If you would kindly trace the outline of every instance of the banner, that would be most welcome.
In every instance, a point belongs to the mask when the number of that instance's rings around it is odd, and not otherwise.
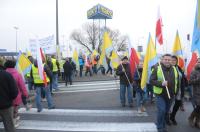
[[[54,35],[52,35],[50,36],[39,39],[38,38],[38,42],[40,46],[46,55],[47,54],[55,54],[56,52],[56,48],[55,39]],[[37,51],[37,46],[36,39],[30,39],[29,42],[29,46],[30,52],[31,52],[33,57],[36,57]]]

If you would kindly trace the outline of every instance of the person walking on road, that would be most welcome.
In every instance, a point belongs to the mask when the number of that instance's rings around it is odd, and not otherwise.
[[[173,66],[171,66],[171,56],[170,54],[166,54],[162,56],[161,62],[162,63],[157,66],[153,68],[152,73],[150,77],[150,84],[154,86],[153,90],[155,95],[156,95],[157,115],[157,120],[156,124],[157,126],[158,132],[167,132],[166,125],[166,123],[169,124],[169,112],[172,101],[177,91],[178,79],[178,74],[176,68]],[[167,91],[168,88],[168,93]]]
[[[133,79],[135,83],[134,88],[135,86],[136,96],[137,108],[139,113],[145,112],[146,110],[144,106],[145,100],[145,91],[143,91],[143,89],[141,87],[141,82],[142,74],[143,68],[142,70],[143,66],[143,62],[140,62],[137,69],[134,74],[134,79]]]
[[[44,73],[46,77],[47,85],[45,85],[44,81],[40,78],[38,68],[37,62],[36,59],[33,65],[32,64],[32,68],[30,74],[30,75],[33,79],[34,85],[36,92],[36,96],[35,98],[36,102],[37,112],[41,112],[42,111],[41,96],[41,90],[44,90],[46,99],[48,104],[48,109],[53,109],[56,107],[53,104],[52,98],[49,87],[50,79],[49,80],[50,75],[50,71],[48,67],[45,64],[44,67]]]
[[[19,121],[20,117],[18,111],[19,107],[22,103],[22,97],[25,97],[27,100],[28,96],[28,92],[26,88],[25,83],[22,76],[15,68],[16,62],[13,60],[7,60],[4,65],[6,69],[6,71],[10,73],[13,77],[15,80],[18,90],[18,94],[14,101],[13,100],[14,112],[14,116],[13,114],[14,119],[14,123],[15,127],[18,127],[19,125]]]
[[[116,75],[120,76],[120,98],[122,107],[125,107],[126,102],[126,98],[125,93],[126,95],[126,88],[127,90],[127,95],[128,99],[129,107],[133,107],[132,91],[132,85],[131,85],[133,81],[132,80],[133,77],[131,77],[130,65],[129,65],[127,56],[126,55],[123,59],[122,57],[122,64],[121,64],[117,67],[116,74]]]
[[[187,80],[183,71],[177,64],[178,64],[178,58],[176,56],[172,56],[171,65],[175,67],[178,73],[178,82],[177,93],[175,97],[175,101],[172,111],[170,115],[170,120],[171,120],[173,125],[177,125],[177,122],[175,118],[177,112],[181,107],[183,105],[184,93],[185,88],[187,84]]]
[[[4,126],[5,132],[15,132],[15,129],[13,119],[13,109],[12,104],[14,100],[18,95],[18,91],[17,86],[14,79],[11,74],[5,71],[4,70],[2,65],[0,63],[0,116],[2,119]]]
[[[66,58],[66,61],[63,66],[65,77],[65,83],[66,87],[69,81],[70,85],[72,85],[72,77],[73,67],[69,61],[69,58]]]
[[[57,91],[59,90],[58,87],[58,76],[60,73],[60,71],[59,62],[56,60],[55,55],[52,55],[51,62],[52,60],[53,68],[53,75],[52,82],[53,86],[52,84],[53,88],[54,89]]]
[[[188,119],[191,126],[196,126],[194,127],[200,128],[200,58],[198,58],[197,63],[194,68],[194,69],[191,74],[190,76],[189,85],[190,83],[193,87],[193,99],[195,103],[195,107],[193,111]]]

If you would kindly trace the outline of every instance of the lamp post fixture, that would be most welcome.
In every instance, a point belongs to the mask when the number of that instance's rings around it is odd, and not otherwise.
[[[18,29],[20,29],[16,26],[13,27],[16,31],[16,54],[18,50],[18,41],[17,40],[18,40],[17,36],[18,38]]]

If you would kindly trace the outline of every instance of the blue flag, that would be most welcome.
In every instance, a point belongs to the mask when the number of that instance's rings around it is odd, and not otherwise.
[[[197,0],[196,12],[195,17],[194,26],[193,33],[192,44],[191,48],[192,52],[196,50],[197,50],[199,54],[200,52],[200,0]]]

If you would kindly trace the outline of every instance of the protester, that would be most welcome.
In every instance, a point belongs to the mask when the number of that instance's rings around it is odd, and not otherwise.
[[[156,67],[153,68],[152,73],[150,77],[150,84],[154,86],[153,91],[154,89],[154,93],[156,96],[157,115],[157,120],[156,124],[157,126],[158,132],[167,132],[166,123],[169,124],[169,112],[172,101],[175,95],[177,90],[178,74],[175,67],[171,66],[171,56],[170,54],[166,54],[162,56],[161,64]],[[167,90],[167,88],[169,92],[169,96]]]
[[[13,60],[7,60],[4,65],[6,69],[6,71],[10,73],[13,77],[15,80],[18,90],[18,94],[16,98],[13,103],[14,109],[14,113],[13,118],[14,116],[14,121],[15,127],[18,127],[19,125],[19,121],[20,117],[18,111],[19,107],[22,103],[22,97],[26,99],[28,98],[28,92],[26,88],[25,83],[22,76],[15,68],[16,62]]]
[[[184,93],[185,88],[187,84],[187,80],[185,75],[182,69],[177,65],[178,63],[178,58],[176,56],[172,56],[171,65],[175,67],[178,73],[178,82],[177,93],[175,97],[175,101],[172,111],[170,115],[170,120],[172,121],[173,125],[177,125],[177,122],[175,118],[177,112],[181,107],[183,105]]]
[[[1,62],[0,65],[0,116],[2,119],[4,126],[5,132],[15,132],[15,128],[13,120],[13,106],[12,104],[15,99],[18,95],[18,91],[17,86],[14,79],[11,74],[6,71],[5,72]],[[0,60],[2,62],[1,57]]]
[[[44,66],[43,64],[44,68],[44,72],[46,77],[47,84],[45,84],[44,80],[41,79],[39,74],[37,62],[36,60],[32,66],[32,68],[30,74],[33,80],[35,89],[36,89],[36,95],[35,100],[36,102],[37,112],[41,112],[42,111],[41,96],[41,91],[42,89],[43,91],[44,89],[46,97],[45,95],[48,105],[48,109],[53,109],[56,107],[53,104],[52,98],[49,87],[50,77],[50,72],[45,64]]]
[[[126,95],[126,88],[127,90],[127,95],[129,106],[129,107],[133,107],[132,91],[132,85],[131,85],[133,81],[132,80],[130,68],[130,65],[129,65],[127,56],[126,56],[122,58],[122,62],[121,65],[118,66],[116,71],[116,75],[120,76],[120,98],[122,107],[125,107],[126,102],[126,98],[125,93]]]
[[[190,76],[189,84],[193,86],[193,99],[195,103],[195,107],[193,111],[188,119],[191,126],[196,126],[194,127],[200,128],[200,58],[198,58],[197,62]]]
[[[141,82],[143,67],[143,62],[140,62],[137,69],[136,70],[134,74],[134,79],[135,85],[134,85],[136,93],[137,108],[139,113],[145,112],[146,110],[144,106],[145,100],[145,90],[144,92],[142,88],[141,90]]]
[[[66,60],[63,66],[65,77],[65,83],[66,87],[69,81],[70,85],[72,85],[72,77],[73,67],[69,61],[69,58],[66,58]]]
[[[84,64],[85,62],[82,55],[79,55],[78,59],[79,61],[80,72],[79,76],[80,74],[80,77],[82,77],[82,73]]]
[[[60,74],[60,70],[59,63],[56,59],[55,55],[52,55],[51,62],[52,60],[53,67],[53,71],[52,69],[53,73],[52,84],[53,89],[57,90],[56,91],[60,90],[58,88],[58,75]]]

